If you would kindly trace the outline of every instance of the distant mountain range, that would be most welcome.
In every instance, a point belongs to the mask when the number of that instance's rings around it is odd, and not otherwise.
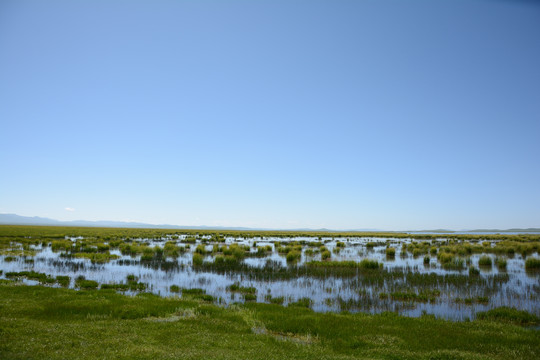
[[[205,226],[206,225],[192,226],[185,226],[166,224],[152,224],[136,222],[108,221],[90,221],[84,220],[62,221],[48,218],[38,217],[30,217],[13,214],[0,214],[0,225],[29,225],[52,226],[96,227],[107,227],[130,228],[145,228],[168,229],[206,229],[210,230],[214,229],[241,230],[278,230],[280,229],[259,228],[237,227]],[[317,229],[300,228],[296,229],[288,229],[286,230],[299,231],[334,231],[336,230],[324,229]],[[361,231],[378,231],[376,230],[370,230],[366,229]]]
[[[40,217],[30,217],[13,214],[0,214],[0,225],[30,225],[53,226],[95,227],[143,228],[170,229],[189,229],[226,230],[273,230],[302,231],[353,232],[399,232],[397,231],[389,231],[377,229],[360,229],[336,230],[323,228],[319,229],[302,228],[292,229],[279,229],[259,228],[237,227],[203,226],[205,225],[193,226],[183,226],[167,224],[152,224],[136,222],[106,221],[88,221],[84,220],[64,221]],[[457,233],[462,232],[495,233],[503,233],[507,232],[518,233],[540,233],[540,228],[530,228],[522,229],[515,228],[506,230],[490,229],[462,230],[457,231],[444,229],[426,230],[417,230],[399,231],[402,232],[433,233]]]
[[[229,228],[221,227],[199,226],[182,226],[166,224],[152,224],[136,222],[108,221],[90,221],[84,220],[62,221],[48,218],[38,217],[30,217],[13,214],[0,214],[0,224],[5,225],[32,225],[55,226],[93,227],[108,227],[131,228],[149,228],[172,229],[220,229],[243,230],[254,230],[246,227],[235,227]]]

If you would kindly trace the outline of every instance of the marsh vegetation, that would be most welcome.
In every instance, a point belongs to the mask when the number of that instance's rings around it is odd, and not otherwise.
[[[540,235],[482,234],[333,233],[267,232],[88,228],[0,226],[0,279],[25,283],[85,290],[96,289],[116,291],[129,295],[148,292],[167,297],[188,297],[225,306],[247,302],[257,302],[309,308],[319,312],[360,312],[379,313],[389,311],[415,317],[429,314],[448,319],[461,320],[474,319],[477,313],[505,307],[540,315]]]

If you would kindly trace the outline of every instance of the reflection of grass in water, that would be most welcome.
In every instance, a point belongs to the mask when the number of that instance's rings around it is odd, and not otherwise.
[[[467,305],[471,305],[476,303],[481,304],[488,304],[489,302],[489,298],[485,296],[475,296],[477,297],[461,298],[456,298],[455,301],[457,303],[462,303]]]
[[[418,302],[434,302],[441,294],[440,290],[436,289],[430,290],[424,290],[418,293],[410,291],[402,292],[393,292],[388,296],[393,300],[401,301]],[[384,299],[383,293],[381,293],[380,296],[381,299]]]
[[[306,263],[302,266],[283,267],[278,263],[270,262],[262,267],[255,267],[240,263],[231,264],[227,266],[220,267],[213,263],[204,263],[202,267],[194,270],[213,272],[221,274],[235,273],[240,274],[247,280],[257,280],[272,281],[294,279],[302,276],[325,279],[329,277],[341,277],[349,279],[346,286],[352,289],[371,288],[375,291],[400,291],[399,287],[407,286],[418,291],[428,288],[439,288],[445,291],[471,291],[479,288],[487,294],[493,294],[499,291],[501,285],[509,281],[509,275],[505,273],[496,274],[486,277],[464,274],[450,274],[422,273],[404,270],[390,270],[381,269],[377,262],[373,262],[371,268],[362,268],[360,263],[354,262],[319,262]]]

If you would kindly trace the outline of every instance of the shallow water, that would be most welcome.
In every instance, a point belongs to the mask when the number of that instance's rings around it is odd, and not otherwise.
[[[61,258],[59,252],[53,252],[50,247],[33,247],[38,253],[33,257],[17,257],[12,261],[6,261],[6,256],[0,256],[0,270],[4,271],[0,277],[4,278],[7,272],[33,271],[53,275],[66,275],[72,277],[70,288],[75,286],[75,278],[82,275],[101,284],[125,282],[127,276],[133,274],[149,286],[146,290],[163,296],[176,296],[170,290],[171,284],[184,288],[201,288],[216,298],[218,303],[225,304],[244,301],[242,294],[228,292],[227,287],[234,283],[257,288],[257,302],[267,302],[266,296],[284,298],[284,305],[302,298],[311,298],[313,310],[322,312],[346,310],[372,312],[394,311],[411,317],[430,313],[438,317],[458,320],[473,319],[477,311],[483,311],[502,306],[508,306],[540,315],[540,293],[539,274],[525,271],[523,258],[517,254],[512,258],[507,258],[507,271],[500,271],[494,264],[487,269],[480,267],[479,281],[475,283],[449,281],[433,276],[435,282],[407,281],[408,276],[417,274],[454,275],[468,275],[469,266],[478,267],[478,260],[482,254],[473,254],[464,259],[470,264],[462,270],[446,270],[437,261],[436,256],[430,256],[430,264],[424,265],[424,255],[415,258],[409,253],[402,257],[402,246],[412,241],[403,239],[359,238],[339,239],[347,245],[338,253],[334,253],[337,242],[330,238],[297,238],[291,239],[273,238],[257,239],[227,238],[225,244],[239,243],[252,247],[254,241],[260,246],[270,245],[274,251],[265,257],[247,257],[242,261],[250,266],[262,268],[270,260],[284,267],[288,267],[285,256],[275,252],[275,244],[291,241],[321,241],[332,253],[332,261],[374,259],[382,263],[385,270],[394,274],[368,284],[361,274],[351,277],[328,276],[323,278],[308,276],[301,274],[287,279],[254,277],[249,273],[227,272],[223,274],[197,269],[192,266],[193,251],[201,241],[191,244],[191,250],[174,259],[168,257],[169,268],[165,269],[139,262],[140,256],[133,257],[120,254],[120,250],[111,250],[111,254],[116,254],[121,258],[102,264],[93,264],[89,259]],[[436,298],[426,302],[394,300],[390,297],[384,298],[381,293],[430,291],[437,289],[441,292]],[[289,266],[292,273],[306,262],[321,259],[320,254],[306,256],[307,246],[303,246],[302,257],[297,263]],[[152,246],[163,246],[166,239],[159,240],[137,239]],[[388,259],[384,253],[387,246],[396,247],[395,258]],[[484,301],[456,302],[458,298],[465,299],[484,297]],[[369,242],[377,242],[376,246],[369,248],[365,246]],[[212,262],[214,257],[207,255],[204,260]],[[37,281],[22,280],[30,285]],[[486,254],[494,260],[496,255]],[[211,250],[213,246],[207,245],[207,250]]]

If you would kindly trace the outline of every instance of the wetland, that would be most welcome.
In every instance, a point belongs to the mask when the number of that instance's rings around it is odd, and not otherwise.
[[[411,317],[429,315],[452,320],[474,320],[479,313],[502,307],[524,310],[536,316],[540,316],[540,271],[539,258],[540,236],[528,234],[428,234],[385,233],[342,233],[260,232],[91,228],[64,228],[4,226],[0,228],[0,279],[24,284],[77,289],[110,289],[130,296],[147,292],[164,297],[195,297],[207,302],[226,307],[247,302],[253,302],[306,307],[318,312],[352,312],[377,313],[391,312]]]

